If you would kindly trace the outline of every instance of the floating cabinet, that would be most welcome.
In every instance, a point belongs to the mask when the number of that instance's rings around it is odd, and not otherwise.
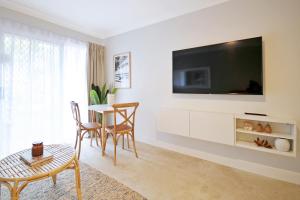
[[[234,116],[233,114],[219,113],[207,112],[203,112],[191,111],[190,114],[190,136],[194,138],[224,144],[233,145],[234,143]]]
[[[189,136],[189,112],[188,110],[176,109],[172,109],[164,108],[160,110],[160,111],[157,123],[157,127],[159,131],[178,135],[185,136]]]
[[[296,157],[297,137],[297,131],[296,122],[292,120],[286,120],[264,116],[242,115],[238,115],[227,113],[223,113],[199,111],[179,109],[169,108],[164,108],[160,110],[157,123],[157,127],[158,131],[184,136],[217,143],[230,145],[243,148],[286,156]],[[289,147],[287,151],[284,151],[276,146],[274,142],[278,139],[282,143]],[[269,145],[258,146],[255,141],[258,137],[260,141],[267,140]],[[269,134],[266,128],[265,128],[268,124],[273,131]],[[261,124],[261,130],[256,129],[257,124]]]

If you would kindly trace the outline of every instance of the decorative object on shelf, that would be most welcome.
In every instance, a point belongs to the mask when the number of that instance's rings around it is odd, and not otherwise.
[[[272,145],[266,140],[261,140],[258,138],[255,140],[253,141],[255,142],[257,146],[259,146],[271,149],[272,147]]]
[[[294,120],[278,118],[270,116],[265,117],[259,116],[237,115],[235,117],[235,134],[234,140],[236,146],[257,151],[265,152],[289,157],[296,157],[298,152],[297,148],[298,146],[296,121]],[[244,125],[246,121],[253,123],[254,127],[252,131],[244,129]],[[263,126],[263,131],[259,132],[256,130],[259,123]],[[281,144],[275,144],[276,139],[286,139],[283,141],[276,141]],[[278,145],[284,145],[288,147],[282,147]],[[269,148],[261,148],[265,146]],[[255,139],[258,137],[260,139]],[[265,140],[267,140],[267,144]]]
[[[272,133],[272,129],[270,125],[271,124],[267,124],[264,128],[264,132],[268,133]]]
[[[261,123],[258,123],[255,128],[255,131],[259,132],[263,132],[264,130],[264,129]]]
[[[243,129],[250,131],[252,131],[254,127],[253,125],[254,124],[248,121],[245,121],[244,124]]]
[[[34,142],[32,145],[32,152],[31,150],[32,157],[37,157],[43,155],[43,151],[44,147],[43,146],[43,142],[39,141],[38,142]]]
[[[289,140],[282,138],[276,138],[274,144],[275,144],[275,148],[279,151],[284,152],[288,152],[290,149],[290,144]]]
[[[125,52],[127,53],[123,53],[113,56],[114,72],[115,87],[118,88],[130,88],[131,86],[131,63],[130,52]]]
[[[255,142],[257,146],[263,146],[262,141],[258,138],[255,140],[253,141]]]

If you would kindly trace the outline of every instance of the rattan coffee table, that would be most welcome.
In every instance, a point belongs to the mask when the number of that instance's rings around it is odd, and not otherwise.
[[[80,174],[79,163],[75,151],[72,147],[64,145],[51,145],[43,147],[48,151],[53,154],[53,159],[33,167],[27,166],[24,162],[20,160],[20,155],[26,151],[31,151],[31,148],[11,155],[7,157],[0,161],[0,200],[1,198],[1,184],[7,186],[10,191],[12,200],[17,200],[21,191],[30,183],[36,181],[50,177],[52,177],[53,183],[56,184],[56,175],[61,172],[67,169],[75,169],[75,178],[77,195],[78,199],[82,199],[81,193],[80,178]]]

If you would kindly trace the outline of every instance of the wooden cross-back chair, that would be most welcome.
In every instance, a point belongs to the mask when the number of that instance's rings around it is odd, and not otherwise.
[[[82,123],[81,120],[79,107],[77,102],[71,101],[71,108],[74,120],[76,121],[76,126],[77,130],[76,137],[75,148],[77,151],[77,144],[79,143],[78,155],[78,159],[80,158],[81,146],[81,142],[85,134],[88,132],[94,133],[97,146],[99,146],[97,137],[101,138],[100,139],[101,146],[102,146],[101,129],[101,124],[96,122]],[[92,147],[93,134],[91,134],[90,146],[91,145]]]
[[[108,126],[105,130],[107,133],[112,135],[114,147],[114,165],[116,165],[116,147],[119,139],[122,135],[122,147],[124,150],[124,135],[128,136],[127,137],[127,141],[128,147],[129,149],[129,135],[132,141],[134,150],[136,157],[138,157],[137,151],[136,150],[134,130],[135,130],[135,115],[137,108],[140,104],[137,102],[132,102],[134,103],[129,103],[113,104],[112,106],[114,109],[114,122],[112,126]]]

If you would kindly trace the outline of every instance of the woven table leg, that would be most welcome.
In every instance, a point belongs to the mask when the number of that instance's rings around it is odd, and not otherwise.
[[[57,175],[53,175],[52,178],[53,184],[56,185]]]
[[[11,190],[11,199],[14,200],[18,200],[19,199],[18,186],[18,182],[15,182],[14,185]]]

